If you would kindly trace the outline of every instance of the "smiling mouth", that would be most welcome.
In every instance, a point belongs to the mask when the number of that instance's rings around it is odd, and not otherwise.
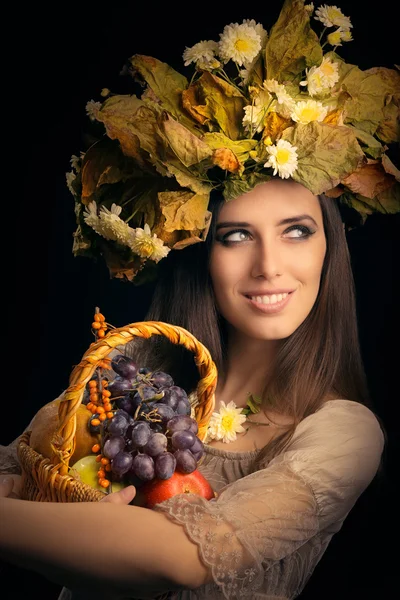
[[[247,298],[256,303],[264,305],[271,306],[279,304],[289,296],[292,292],[285,292],[287,293],[270,294],[266,295],[254,296],[246,295]]]

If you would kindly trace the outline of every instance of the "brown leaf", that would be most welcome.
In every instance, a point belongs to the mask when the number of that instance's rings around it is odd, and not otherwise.
[[[191,85],[187,90],[182,90],[182,103],[185,110],[198,122],[203,125],[208,121],[207,117],[199,113],[196,108],[200,103],[199,93],[198,95],[199,88],[195,85]]]
[[[235,155],[233,151],[228,148],[219,148],[213,151],[212,162],[217,166],[232,173],[237,173],[243,170],[243,166]]]
[[[343,113],[341,109],[335,109],[327,113],[326,117],[324,118],[323,123],[333,125],[342,125],[343,123]]]
[[[326,197],[337,198],[344,193],[344,189],[340,186],[339,185],[327,191],[325,193]]]
[[[279,135],[288,127],[292,124],[291,118],[287,119],[274,111],[270,111],[267,115],[264,121],[264,128],[262,136],[263,138],[270,137],[273,143]]]
[[[342,183],[348,187],[353,192],[372,199],[385,190],[393,185],[395,178],[391,175],[386,173],[380,161],[368,160],[367,163],[356,169],[356,171],[344,179]]]

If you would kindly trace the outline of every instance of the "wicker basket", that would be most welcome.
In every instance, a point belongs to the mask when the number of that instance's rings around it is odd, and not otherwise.
[[[197,388],[198,403],[195,408],[195,417],[199,427],[198,436],[203,441],[215,402],[214,394],[217,377],[217,370],[208,350],[188,331],[183,328],[166,323],[155,321],[145,321],[130,324],[123,327],[112,329],[107,335],[96,342],[85,352],[79,364],[72,370],[69,381],[69,385],[59,406],[59,428],[54,439],[58,439],[58,445],[53,441],[53,457],[46,458],[32,449],[29,444],[30,432],[26,432],[21,436],[18,447],[18,455],[22,469],[22,497],[27,500],[65,502],[98,501],[104,497],[104,493],[91,487],[72,476],[69,471],[69,461],[75,447],[76,413],[81,403],[86,385],[91,378],[98,364],[114,349],[129,342],[135,337],[148,338],[154,335],[162,335],[168,338],[172,343],[182,345],[194,354],[194,358],[200,377]]]

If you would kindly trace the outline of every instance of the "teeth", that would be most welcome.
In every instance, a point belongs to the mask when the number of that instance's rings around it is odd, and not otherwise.
[[[251,298],[252,300],[257,302],[258,303],[266,304],[271,305],[269,304],[274,304],[281,301],[288,296],[288,293],[284,293],[282,294],[276,294],[261,296],[252,296]]]

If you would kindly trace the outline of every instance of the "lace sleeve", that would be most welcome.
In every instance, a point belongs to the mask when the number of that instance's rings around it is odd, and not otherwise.
[[[265,468],[227,485],[216,499],[209,501],[192,494],[180,494],[156,506],[174,521],[184,526],[187,536],[198,545],[202,560],[210,568],[214,582],[221,590],[225,598],[256,598],[259,594],[288,593],[290,598],[300,588],[311,573],[334,533],[339,530],[350,509],[376,473],[383,447],[382,433],[373,414],[364,407],[339,404],[331,409],[310,416],[302,422],[290,446]]]

